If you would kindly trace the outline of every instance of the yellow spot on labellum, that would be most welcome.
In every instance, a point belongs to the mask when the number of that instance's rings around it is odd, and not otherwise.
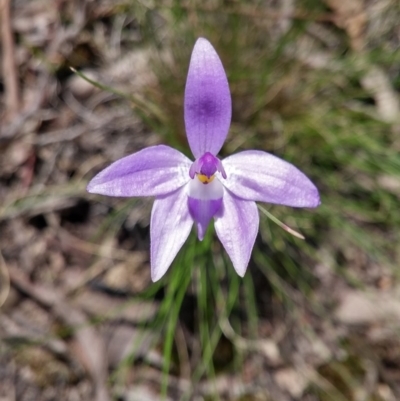
[[[209,177],[205,175],[201,174],[197,174],[197,178],[204,184],[207,184],[213,181],[215,177],[215,175],[213,175]]]

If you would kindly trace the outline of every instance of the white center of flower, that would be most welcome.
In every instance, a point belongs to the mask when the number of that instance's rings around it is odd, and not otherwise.
[[[219,180],[215,178],[205,185],[201,181],[197,179],[193,179],[189,182],[188,191],[188,195],[193,198],[197,199],[206,200],[213,200],[222,198],[223,194],[223,186]]]

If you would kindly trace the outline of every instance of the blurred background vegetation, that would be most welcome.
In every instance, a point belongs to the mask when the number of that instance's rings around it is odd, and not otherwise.
[[[400,107],[400,6],[397,0],[164,0],[57,0],[1,0],[0,155],[0,398],[6,400],[114,400],[345,401],[394,401],[400,399],[400,289],[399,285]],[[168,143],[190,156],[183,125],[183,93],[190,56],[195,40],[202,35],[211,41],[221,58],[229,79],[233,102],[233,123],[221,157],[245,149],[262,149],[292,162],[309,176],[320,190],[323,205],[312,211],[260,204],[260,231],[246,277],[237,277],[212,228],[202,243],[192,234],[165,277],[156,284],[151,283],[149,265],[149,221],[152,199],[118,199],[86,194],[85,187],[89,179],[112,161],[153,144]],[[304,241],[292,236],[268,219],[265,210],[305,236]]]

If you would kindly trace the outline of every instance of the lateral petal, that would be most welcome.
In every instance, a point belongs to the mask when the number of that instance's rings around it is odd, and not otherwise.
[[[188,237],[190,233],[193,223],[188,207],[188,201],[187,188],[183,187],[168,195],[156,198],[152,209],[150,226],[151,248],[150,254],[151,256],[151,277],[154,282],[159,280],[165,273]]]
[[[255,202],[244,200],[237,197],[228,190],[225,189],[223,199],[222,207],[215,217],[215,228],[217,235],[229,256],[238,275],[243,277],[247,268],[258,231],[259,223],[259,215]]]
[[[139,196],[155,196],[167,194],[172,192],[186,184],[189,180],[189,170],[192,162],[184,155],[178,151],[170,147],[163,145],[159,145],[146,148],[138,152],[125,157],[116,161],[96,175],[89,183],[87,187],[88,192],[101,194],[111,196],[130,197]]]
[[[223,185],[237,196],[243,199],[257,201],[272,203],[295,207],[317,207],[320,203],[320,197],[317,189],[307,176],[291,164],[275,156],[262,151],[250,150],[238,153],[228,157],[222,161],[224,167],[227,173],[227,179],[223,181]]]
[[[193,154],[196,159],[201,156],[207,151],[215,155],[219,152],[226,138],[229,128],[231,120],[231,99],[229,87],[226,75],[220,59],[215,50],[208,40],[200,37],[196,42],[191,57],[185,90],[184,111],[185,124],[188,141]]]

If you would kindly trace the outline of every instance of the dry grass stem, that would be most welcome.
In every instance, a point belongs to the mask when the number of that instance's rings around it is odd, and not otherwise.
[[[11,0],[1,0],[0,5],[1,26],[1,30],[3,57],[3,80],[5,87],[5,97],[6,111],[5,121],[11,121],[16,116],[19,111],[20,105],[20,95],[18,71],[15,59],[15,50],[11,19]]]

